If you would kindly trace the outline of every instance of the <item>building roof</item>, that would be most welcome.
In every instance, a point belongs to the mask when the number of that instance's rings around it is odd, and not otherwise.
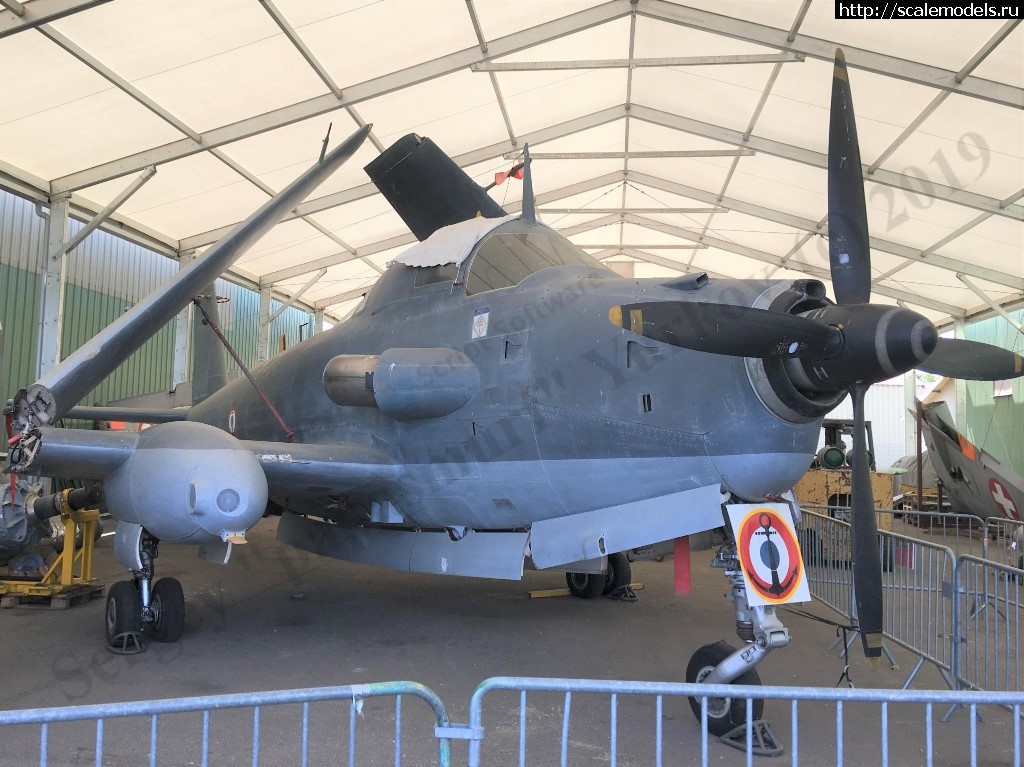
[[[529,141],[540,217],[599,258],[635,258],[637,277],[705,270],[714,277],[827,277],[826,177],[827,125],[833,50],[841,45],[851,71],[872,236],[873,301],[906,304],[940,324],[988,310],[982,295],[1006,307],[1024,301],[1024,30],[1018,22],[987,19],[878,21],[834,18],[835,4],[818,0],[690,0],[687,5],[661,0],[559,0],[509,3],[496,0],[154,0],[5,0],[0,17],[0,69],[5,72],[0,120],[0,185],[32,197],[69,193],[80,216],[102,209],[150,167],[157,170],[113,216],[123,230],[170,253],[205,249],[315,160],[330,123],[335,143],[367,121],[374,124],[371,138],[350,162],[233,267],[236,277],[274,289],[339,317],[414,238],[361,170],[382,148],[410,131],[430,137],[483,185],[511,167]],[[510,178],[490,192],[510,213],[519,209],[522,183]]]

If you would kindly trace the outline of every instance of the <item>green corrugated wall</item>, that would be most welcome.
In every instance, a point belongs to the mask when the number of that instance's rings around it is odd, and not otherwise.
[[[962,382],[967,395],[966,423],[961,423],[970,439],[999,460],[1009,465],[1024,476],[1024,378],[1018,378],[1012,381],[1012,396],[993,397],[994,385],[990,382]],[[1003,319],[997,317],[966,326],[966,339],[997,345],[1024,355],[1024,336]],[[1019,323],[1024,324],[1024,310],[1009,313]]]
[[[174,350],[174,322],[172,321],[158,330],[156,334],[83,399],[82,404],[106,403],[124,397],[170,389],[172,379]],[[67,285],[65,290],[64,319],[61,330],[61,355],[65,358],[132,306],[124,300],[73,285]]]
[[[0,405],[5,405],[17,390],[30,384],[34,379],[38,325],[40,282],[38,275],[26,270],[0,263],[0,325],[3,329],[3,353],[0,362]]]
[[[177,271],[177,264],[169,258],[103,231],[93,232],[69,257],[62,329],[62,356],[65,357]],[[35,379],[36,351],[42,266],[46,239],[46,221],[37,214],[34,203],[0,189],[0,322],[4,330],[0,393],[4,402]],[[172,320],[83,400],[86,405],[169,389],[172,383],[174,347],[174,324]],[[259,293],[220,279],[217,285],[218,294],[231,299],[221,306],[221,320],[227,337],[249,367],[256,362]],[[270,354],[278,353],[278,335],[285,334],[289,348],[298,342],[299,326],[308,322],[304,338],[312,324],[312,315],[291,307],[273,322]],[[69,221],[69,235],[80,230],[81,222]],[[229,370],[236,367],[229,359]]]

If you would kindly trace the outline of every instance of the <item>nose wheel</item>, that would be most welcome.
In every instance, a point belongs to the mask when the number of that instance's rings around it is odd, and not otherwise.
[[[777,618],[774,607],[751,605],[747,600],[745,584],[734,544],[728,544],[720,549],[711,566],[723,569],[732,587],[728,599],[734,603],[737,633],[745,644],[739,650],[722,641],[703,646],[694,653],[687,666],[686,679],[687,683],[754,685],[761,685],[760,677],[754,668],[773,650],[785,647],[790,641],[789,632]],[[764,699],[752,698],[749,719],[746,698],[707,697],[707,727],[710,734],[717,736],[722,743],[745,751],[748,733],[752,739],[752,747],[754,755],[773,756],[781,754],[783,749],[763,719]],[[689,697],[690,708],[699,722],[702,718],[702,697]]]
[[[708,697],[707,702],[708,733],[721,737],[747,722],[746,698],[722,698]],[[686,670],[686,682],[691,683],[702,683],[723,661],[736,652],[735,648],[723,641],[702,646],[691,657]],[[760,685],[761,681],[755,669],[751,668],[732,680],[731,684],[748,685]],[[764,699],[753,699],[751,721],[762,719]],[[702,698],[689,697],[689,703],[695,717],[701,721]]]

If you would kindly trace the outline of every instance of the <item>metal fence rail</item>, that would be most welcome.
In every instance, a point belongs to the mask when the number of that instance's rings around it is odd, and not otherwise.
[[[973,555],[985,558],[989,556],[989,535],[988,526],[985,520],[975,515],[943,512],[891,511],[877,512],[891,517],[892,532],[946,547],[953,551],[955,556]]]
[[[879,543],[882,548],[883,576],[883,635],[894,643],[917,654],[920,658],[903,686],[909,687],[925,662],[934,664],[949,685],[953,668],[954,650],[950,639],[954,634],[954,613],[948,590],[954,579],[955,563],[953,551],[944,546],[893,533],[880,532]]]
[[[989,536],[991,543],[988,558],[1024,570],[1024,521],[1001,518],[990,518],[988,522]]]
[[[961,557],[956,564],[956,594],[954,603],[957,651],[955,656],[954,675],[959,684],[972,689],[999,690],[1020,690],[1022,680],[1022,633],[1024,626],[1022,603],[1024,596],[1024,571],[975,557]]]
[[[947,547],[899,534],[882,531],[878,534],[884,599],[883,634],[892,642],[918,655],[919,661],[904,686],[909,686],[925,662],[932,662],[942,673],[950,685],[954,651],[949,638],[953,635],[953,608],[949,594],[954,577],[955,559],[952,550]],[[856,616],[851,559],[851,528],[848,522],[804,510],[798,533],[807,565],[807,579],[812,596],[854,624]]]
[[[740,713],[738,721],[752,720],[756,701],[777,701],[770,713],[791,763],[875,764],[978,765],[980,752],[985,763],[1021,764],[1022,691],[937,691],[714,685],[657,682],[499,677],[481,682],[469,703],[469,724],[451,724],[439,696],[420,684],[401,682],[58,708],[0,712],[0,736],[4,758],[21,767],[34,763],[89,764],[218,764],[339,764],[358,765],[404,763],[402,699],[408,695],[424,700],[432,709],[428,729],[419,729],[421,752],[409,748],[409,764],[451,765],[450,739],[469,741],[467,764],[480,767],[485,757],[490,765],[642,764],[687,763],[718,763],[732,754],[709,731],[709,707],[728,697]],[[348,702],[348,740],[312,753],[310,704]],[[356,749],[356,731],[365,714],[362,701],[382,697],[395,698],[394,729],[374,731],[375,750]],[[246,714],[233,723],[252,722],[235,733],[251,750],[234,745],[226,752],[211,754],[212,717],[227,713]],[[288,704],[301,707],[301,741],[293,737],[270,712]],[[37,727],[38,760],[11,751],[19,739],[11,735],[24,727]],[[50,746],[54,729],[76,724],[76,748],[68,754]],[[966,707],[971,714],[936,728],[935,706]],[[164,717],[189,715],[195,731],[164,733]],[[1002,707],[1012,714],[1008,718],[996,707],[984,739],[978,736],[979,711],[982,706]],[[515,693],[519,706],[491,706],[485,722],[484,701],[502,692]],[[748,767],[753,764],[757,742],[749,729],[736,745],[744,751]],[[334,717],[319,733],[344,731],[344,717]],[[135,724],[134,731],[109,738],[118,722]],[[282,746],[262,760],[261,743]],[[118,739],[123,749],[115,753],[105,750],[106,743]],[[699,722],[690,717],[691,699],[700,715]]]
[[[853,613],[853,578],[850,558],[852,549],[851,530],[849,523],[834,519],[828,515],[804,510],[798,529],[798,537],[807,567],[806,571],[809,588],[812,596],[841,615],[850,618]]]
[[[430,748],[440,767],[450,766],[450,741],[444,731],[450,722],[444,704],[434,692],[419,683],[400,681],[358,685],[130,702],[55,708],[0,711],[0,742],[4,743],[4,756],[10,756],[14,746],[12,733],[19,726],[38,725],[38,760],[19,756],[19,766],[34,763],[47,767],[51,758],[66,764],[67,754],[53,747],[54,734],[50,725],[76,722],[93,724],[90,751],[93,759],[81,760],[84,750],[80,744],[75,746],[76,764],[94,763],[98,767],[109,762],[108,746],[113,740],[121,750],[118,763],[147,764],[154,767],[158,764],[164,719],[175,714],[202,714],[188,722],[174,720],[174,737],[164,750],[166,756],[180,759],[187,747],[198,743],[197,756],[202,766],[227,763],[222,759],[211,757],[211,713],[234,710],[239,713],[250,710],[248,729],[251,734],[251,758],[244,761],[254,767],[262,764],[296,764],[307,767],[310,756],[311,704],[321,702],[348,702],[347,742],[333,745],[347,746],[349,767],[357,765],[357,734],[363,715],[363,700],[390,696],[395,701],[393,723],[385,735],[394,739],[394,748],[387,758],[397,767],[403,763],[403,696],[418,698],[430,706],[433,714],[429,737],[437,743]],[[285,727],[298,737],[289,742],[286,761],[277,753],[260,762],[265,741],[261,739],[261,722],[268,722],[268,713],[288,704],[299,707],[297,719],[290,719]],[[119,729],[115,738],[107,737],[112,728],[112,720],[124,720],[131,725],[129,729]],[[236,740],[245,720],[231,719],[230,726]],[[274,720],[274,741],[282,739],[282,721]],[[411,753],[409,763],[424,764],[425,754]],[[333,716],[328,727],[337,732],[345,725]],[[126,754],[123,745],[128,740],[141,748]],[[79,728],[74,734],[77,745],[89,734]],[[232,743],[232,754],[238,758],[237,743]],[[331,756],[331,764],[339,763],[335,754]],[[375,738],[379,741],[382,733],[376,731]]]
[[[818,750],[826,737],[835,744],[833,764],[842,765],[847,757],[851,763],[900,764],[911,763],[935,765],[935,753],[943,753],[943,763],[978,765],[979,742],[976,716],[981,705],[999,705],[1012,711],[1012,736],[1003,743],[1008,753],[1012,743],[1012,764],[1021,764],[1021,714],[1024,692],[928,691],[686,684],[678,683],[501,677],[485,680],[474,693],[470,707],[470,730],[477,734],[470,742],[468,767],[481,767],[486,749],[489,764],[550,765],[609,763],[611,767],[624,763],[664,764],[666,745],[664,714],[668,699],[696,697],[701,701],[702,722],[699,737],[682,742],[672,738],[671,763],[694,763],[698,752],[701,766],[710,764],[711,739],[707,727],[708,698],[727,697],[746,700],[748,716],[754,699],[789,701],[789,752],[792,765],[801,764],[801,736],[813,739]],[[625,753],[623,742],[627,729],[621,723],[627,700],[638,697],[654,703],[645,727],[632,722],[627,732],[648,741],[649,749],[641,757]],[[953,754],[954,746],[936,744],[934,706],[966,706],[971,716],[960,723],[967,731],[945,740],[966,749]],[[847,738],[844,715],[847,708],[862,704],[877,705],[879,729],[878,742],[865,743],[864,733]],[[600,741],[585,736],[598,730],[586,727],[582,738],[573,727],[580,702],[588,697],[602,696],[607,728]],[[485,728],[484,700],[500,691],[519,693],[516,716],[491,717],[491,724]],[[896,738],[890,738],[890,708],[905,704],[923,704],[923,716],[916,730],[901,726]],[[545,722],[557,742],[557,756],[534,745]],[[560,694],[562,704],[545,707],[533,701],[544,693]],[[809,717],[817,713],[819,723],[809,726],[810,734],[801,727],[801,710]],[[747,765],[753,765],[753,743],[748,731],[745,752]],[[820,721],[830,721],[831,731],[823,731]],[[549,715],[537,717],[538,707]],[[505,744],[499,743],[498,734],[505,735]],[[818,704],[801,708],[800,702]],[[869,756],[865,750],[879,749]]]

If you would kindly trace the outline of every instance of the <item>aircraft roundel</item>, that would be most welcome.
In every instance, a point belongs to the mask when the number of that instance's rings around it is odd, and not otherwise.
[[[233,406],[228,412],[227,421],[227,431],[231,434],[235,434],[237,426],[237,416],[236,411]]]
[[[1021,521],[1021,516],[1020,512],[1006,488],[995,478],[990,478],[988,484],[990,493],[997,507],[1002,515],[1014,520]]]
[[[739,558],[750,588],[754,589],[761,598],[770,603],[783,603],[789,600],[803,581],[803,561],[793,528],[770,508],[756,508],[745,516],[736,537]]]

